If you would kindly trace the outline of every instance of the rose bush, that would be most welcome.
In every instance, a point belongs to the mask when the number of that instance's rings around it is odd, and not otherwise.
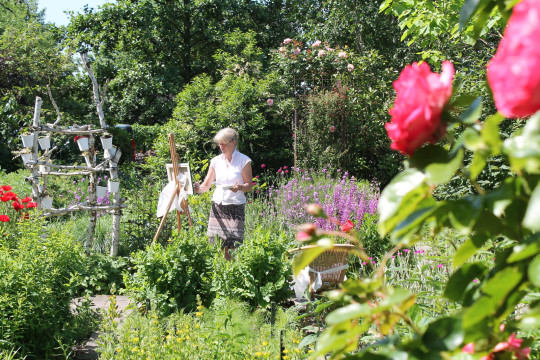
[[[525,0],[516,5],[510,18],[504,36],[499,45],[495,55],[487,67],[487,73],[488,81],[493,93],[495,104],[500,113],[510,118],[523,117],[529,116],[540,109],[540,47],[538,43],[538,37],[540,33],[540,2],[536,0]]]
[[[395,125],[390,126],[389,137],[395,135],[393,147],[409,155],[406,168],[384,188],[379,201],[379,235],[389,237],[394,246],[376,265],[371,262],[361,241],[356,235],[343,232],[338,235],[358,245],[354,253],[373,269],[373,274],[362,279],[345,281],[339,289],[326,294],[338,308],[328,314],[325,320],[328,326],[318,338],[315,357],[331,353],[333,358],[362,359],[433,359],[480,360],[540,358],[540,302],[538,296],[540,280],[540,110],[536,105],[536,74],[540,60],[540,51],[535,50],[531,30],[537,28],[538,22],[529,23],[538,13],[538,2],[527,0],[516,6],[516,16],[512,16],[500,48],[518,57],[508,68],[515,64],[520,70],[506,71],[505,87],[490,81],[499,111],[507,114],[504,104],[511,104],[511,112],[526,110],[518,115],[536,111],[527,121],[524,127],[504,140],[498,127],[505,117],[500,113],[482,117],[482,99],[471,96],[462,96],[450,99],[453,70],[450,64],[443,65],[443,72],[440,76],[430,72],[428,67],[415,64],[404,69],[397,82],[395,107],[391,112]],[[391,260],[401,249],[411,248],[421,241],[423,246],[434,246],[438,240],[447,242],[453,265],[436,296],[444,296],[446,308],[426,321],[418,302],[419,295],[406,287],[389,285],[388,277]],[[296,274],[322,252],[334,247],[336,233],[304,226],[300,239],[316,245],[295,259],[294,269]],[[484,189],[476,179],[493,158],[504,158],[514,172],[493,190]],[[451,180],[457,174],[468,181],[477,191],[457,199],[437,200],[433,194],[436,187]],[[467,11],[491,12],[497,3],[468,1],[464,4]],[[445,129],[449,133],[446,145],[431,144],[420,147],[427,142],[434,142]],[[312,206],[306,210],[315,216],[327,217]],[[492,73],[501,57],[499,52],[490,64]],[[465,151],[472,153],[472,161],[464,161]],[[509,44],[513,41],[522,43],[512,50]],[[527,95],[522,97],[522,89],[527,89]]]
[[[13,190],[11,186],[7,185],[0,185],[0,235],[6,234],[13,235],[14,224],[20,221],[23,221],[29,218],[29,210],[37,207],[37,203],[33,202],[31,198],[27,196],[21,199]]]
[[[441,75],[431,72],[428,63],[415,63],[406,67],[402,72],[398,80],[394,82],[394,87],[397,93],[394,106],[389,112],[392,117],[391,122],[385,125],[389,137],[392,141],[391,148],[411,156],[417,148],[426,143],[433,143],[439,140],[445,133],[445,127],[441,119],[442,112],[452,93],[452,80],[454,76],[454,68],[450,62],[446,61],[442,65],[443,69]]]

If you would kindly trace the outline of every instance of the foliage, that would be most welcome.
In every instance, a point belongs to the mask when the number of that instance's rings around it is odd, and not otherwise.
[[[498,131],[503,116],[497,113],[480,122],[481,102],[470,96],[468,101],[453,98],[443,117],[450,133],[445,145],[429,145],[418,148],[408,162],[408,166],[383,190],[379,203],[379,233],[388,236],[396,246],[374,265],[359,243],[356,253],[374,269],[371,277],[344,283],[342,289],[329,294],[330,298],[341,306],[326,317],[328,327],[318,340],[316,356],[331,351],[334,358],[349,354],[353,359],[434,358],[472,359],[482,357],[486,359],[538,356],[538,274],[540,270],[538,233],[539,155],[537,150],[539,141],[540,111],[527,120],[524,128],[503,141]],[[419,303],[415,292],[387,281],[385,275],[396,253],[417,243],[425,229],[429,235],[429,247],[439,236],[457,249],[448,260],[454,269],[450,275],[431,279],[446,298],[429,323],[416,316]],[[489,160],[498,156],[504,157],[514,173],[493,189],[482,188],[476,181]],[[475,188],[475,193],[458,198],[437,201],[433,196],[434,187],[448,182],[459,170]],[[331,234],[315,230],[310,232],[308,240],[319,245],[294,264],[295,272],[303,268],[308,261],[333,245]],[[371,344],[358,350],[358,341],[367,331],[386,341]],[[463,163],[464,150],[475,152],[468,166]],[[321,208],[311,207],[312,214],[325,218]],[[353,236],[342,233],[349,241],[359,241]],[[513,74],[526,77],[527,71]]]
[[[124,280],[126,287],[126,291],[134,301],[143,304],[149,301],[149,307],[161,316],[170,314],[181,309],[194,310],[197,305],[196,300],[198,295],[205,306],[209,305],[214,297],[211,291],[212,273],[212,251],[207,239],[192,238],[183,232],[182,236],[174,236],[168,246],[157,244],[152,244],[145,250],[133,254],[130,261],[133,265],[133,274],[124,274]]]
[[[109,88],[110,108],[116,120],[122,123],[163,124],[170,116],[175,105],[173,97],[195,78],[206,72],[210,77],[218,77],[215,55],[223,46],[225,35],[239,29],[242,33],[252,29],[257,34],[257,45],[265,49],[282,37],[287,28],[292,27],[280,15],[285,6],[280,2],[263,3],[234,0],[228,1],[154,1],[146,0],[137,2],[122,0],[101,6],[97,11],[87,8],[80,14],[74,15],[68,27],[67,42],[76,50],[95,54],[101,80],[106,78],[111,79]]]
[[[161,127],[157,125],[151,126],[142,125],[138,124],[133,124],[132,126],[134,133],[134,138],[136,143],[137,151],[145,152],[154,148],[154,142],[162,131]]]
[[[212,137],[222,128],[232,126],[240,133],[239,150],[247,155],[257,164],[265,163],[274,166],[289,160],[292,155],[290,151],[292,140],[291,133],[284,121],[286,112],[290,108],[287,102],[281,103],[276,100],[272,107],[267,104],[267,99],[284,92],[282,81],[276,73],[262,75],[260,67],[257,63],[259,51],[253,48],[254,38],[253,33],[247,33],[242,37],[232,33],[229,37],[231,52],[221,52],[219,56],[221,62],[226,64],[222,78],[215,85],[207,74],[196,78],[177,95],[177,105],[174,111],[172,120],[164,126],[166,130],[155,144],[158,156],[169,156],[169,148],[165,133],[173,132],[184,159],[190,162],[203,156],[209,158],[214,151]],[[235,51],[236,47],[243,49],[238,56]],[[278,148],[274,144],[281,144]]]
[[[70,304],[73,297],[74,284],[68,281],[71,274],[77,267],[82,255],[82,249],[69,234],[43,230],[43,221],[33,220],[20,225],[22,229],[16,244],[6,244],[4,237],[1,241],[0,252],[0,277],[2,281],[0,285],[0,336],[3,340],[0,345],[3,350],[20,348],[20,354],[43,358],[59,353],[58,346],[64,344],[72,345],[86,335],[93,326],[88,308],[81,308],[79,314],[71,313]]]
[[[123,273],[126,272],[129,265],[128,259],[121,257],[111,257],[108,255],[96,253],[92,253],[83,258],[75,272],[73,272],[71,282],[78,286],[76,293],[85,295],[110,294],[118,294],[124,288]]]
[[[253,307],[266,307],[272,303],[279,304],[286,302],[291,294],[289,281],[292,276],[290,262],[285,255],[288,244],[285,234],[272,232],[267,229],[256,224],[250,224],[250,230],[245,239],[243,245],[233,252],[234,261],[222,261],[215,263],[213,289],[219,297],[240,299]]]
[[[177,312],[166,318],[160,318],[156,313],[150,312],[146,317],[133,312],[121,327],[117,326],[118,315],[112,305],[102,324],[102,333],[99,338],[100,358],[121,360],[146,358],[159,359],[173,358],[180,359],[273,359],[280,356],[280,332],[284,333],[284,350],[282,355],[284,359],[296,359],[305,358],[308,349],[300,349],[299,345],[300,332],[295,326],[293,320],[296,313],[292,310],[277,309],[274,323],[270,322],[271,315],[266,311],[251,312],[246,304],[232,300],[223,299],[214,303],[210,308],[198,306],[196,312],[189,313]]]

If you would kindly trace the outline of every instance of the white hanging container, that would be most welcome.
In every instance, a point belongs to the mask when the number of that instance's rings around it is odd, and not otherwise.
[[[111,181],[110,179],[108,182],[108,191],[111,193],[117,193],[119,190],[119,186],[120,182],[116,181]]]
[[[86,137],[80,137],[77,141],[80,151],[85,151],[89,150],[89,139]]]
[[[44,165],[40,165],[39,168],[40,173],[48,173],[50,170],[50,166]]]
[[[50,148],[50,137],[48,136],[45,137],[37,139],[42,150],[46,151],[47,150]]]
[[[111,148],[107,149],[104,150],[104,157],[107,159],[112,159],[116,153],[117,149],[116,147],[112,146]]]
[[[103,198],[107,196],[107,194],[108,188],[104,186],[96,186],[96,194],[98,198]]]
[[[24,147],[33,147],[34,136],[33,132],[32,134],[25,135],[21,135],[22,142]]]
[[[109,136],[103,136],[100,138],[101,140],[102,145],[103,149],[110,149],[113,147],[113,143],[112,142],[113,138],[110,134]]]
[[[31,161],[32,161],[32,154],[30,153],[25,153],[21,154],[21,156],[22,159],[24,164],[26,164]]]
[[[52,207],[53,197],[49,196],[45,196],[47,197],[42,198],[41,204],[43,209],[51,209]]]

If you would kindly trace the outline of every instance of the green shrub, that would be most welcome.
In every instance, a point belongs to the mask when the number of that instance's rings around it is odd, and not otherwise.
[[[129,262],[127,258],[121,257],[111,257],[105,254],[93,253],[83,258],[80,266],[72,276],[72,282],[78,285],[77,294],[86,294],[90,295],[103,294],[118,294],[120,290],[125,287],[123,280],[123,274],[127,269]]]
[[[81,246],[68,233],[52,232],[43,232],[43,221],[33,220],[20,225],[22,229],[17,243],[9,248],[0,238],[0,320],[0,348],[6,351],[20,348],[20,354],[44,358],[57,352],[58,345],[65,344],[72,345],[89,331],[88,312],[82,312],[83,323],[81,318],[72,314],[70,306],[74,291],[74,284],[69,281],[71,274],[80,262],[83,255]]]
[[[162,245],[158,243],[148,246],[146,250],[137,252],[131,257],[134,273],[133,275],[125,274],[124,278],[127,293],[135,302],[145,304],[148,300],[151,308],[161,315],[166,315],[181,309],[194,310],[196,306],[196,297],[200,296],[202,303],[207,306],[212,301],[213,295],[211,291],[212,269],[212,263],[213,255],[212,250],[206,239],[194,238],[183,232],[180,236],[175,235],[168,245]]]
[[[234,261],[223,261],[215,270],[214,289],[219,296],[237,298],[248,303],[252,306],[264,307],[272,303],[284,303],[292,293],[289,287],[289,280],[293,279],[290,263],[285,254],[289,243],[283,232],[276,233],[265,227],[258,227],[247,233],[243,245],[233,252]]]

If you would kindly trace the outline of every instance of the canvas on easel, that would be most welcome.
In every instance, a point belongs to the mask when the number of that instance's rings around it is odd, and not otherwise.
[[[189,163],[179,163],[177,169],[179,174],[183,174],[186,180],[186,183],[184,187],[184,191],[189,195],[194,195],[193,185],[193,181]],[[174,173],[173,164],[166,164],[166,168],[167,172],[168,180],[170,182],[174,181]]]

